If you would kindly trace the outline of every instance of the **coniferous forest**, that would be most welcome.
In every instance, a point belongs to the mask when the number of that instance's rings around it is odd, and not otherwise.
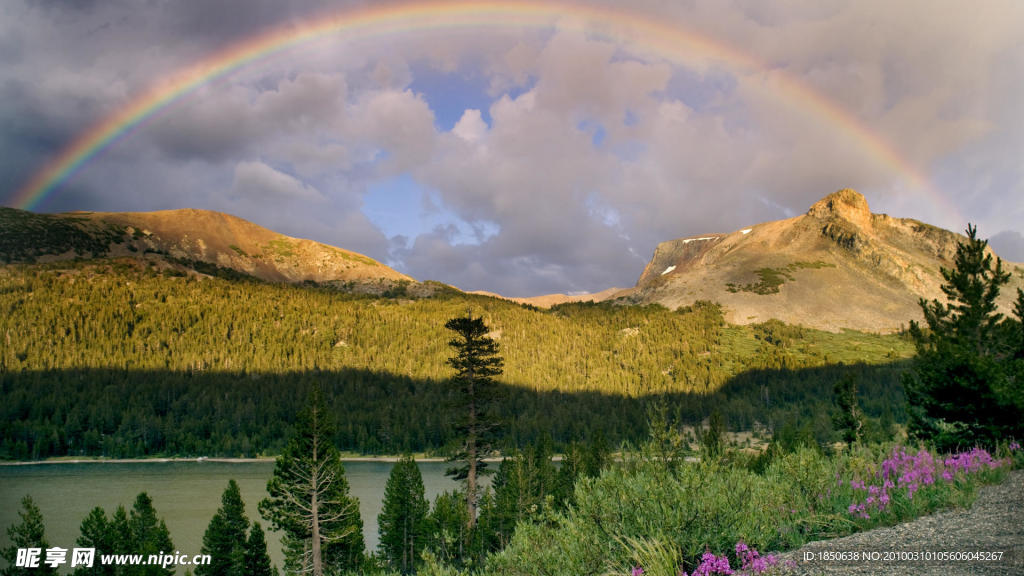
[[[335,440],[341,450],[370,454],[449,451],[456,436],[449,412],[453,402],[446,320],[470,310],[482,317],[503,349],[505,368],[501,379],[499,447],[527,446],[548,433],[558,449],[600,433],[613,445],[646,437],[648,406],[666,400],[675,421],[698,425],[718,406],[730,430],[773,428],[797,420],[822,442],[836,439],[828,415],[834,384],[851,374],[858,382],[863,409],[871,421],[885,427],[904,420],[900,375],[914,346],[907,338],[848,332],[833,334],[772,321],[743,327],[726,324],[716,304],[700,303],[677,310],[612,304],[565,304],[546,310],[443,288],[430,298],[407,297],[401,289],[380,297],[353,295],[326,287],[270,284],[248,279],[207,277],[132,261],[99,261],[7,267],[0,271],[0,458],[24,460],[60,456],[249,456],[279,453],[312,384],[320,384],[338,421]]]

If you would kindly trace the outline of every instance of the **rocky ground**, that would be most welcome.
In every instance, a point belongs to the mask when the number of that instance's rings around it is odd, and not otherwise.
[[[961,575],[1024,575],[1024,469],[1012,472],[1002,484],[983,487],[971,508],[939,513],[896,526],[877,529],[837,539],[810,543],[800,549],[779,555],[783,561],[792,561],[796,567],[790,572],[799,575],[833,575],[854,576],[879,574],[940,576]],[[844,555],[857,558],[844,561],[836,558]],[[934,558],[941,555],[953,555],[955,558]]]

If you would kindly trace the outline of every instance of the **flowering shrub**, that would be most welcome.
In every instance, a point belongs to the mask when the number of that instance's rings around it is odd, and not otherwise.
[[[742,540],[735,545],[736,556],[742,566],[736,571],[731,568],[727,555],[717,556],[709,551],[704,553],[699,564],[690,575],[683,570],[679,570],[679,576],[704,576],[721,575],[750,576],[764,574],[774,567],[778,565],[778,559],[773,555],[761,556],[757,550],[749,547]]]
[[[854,491],[862,494],[863,499],[850,504],[848,510],[849,514],[865,519],[870,519],[872,511],[882,512],[888,509],[892,501],[893,489],[901,491],[908,500],[913,500],[914,496],[922,487],[935,485],[937,476],[947,483],[954,482],[958,476],[967,476],[987,470],[994,470],[1009,462],[994,459],[986,450],[976,447],[969,451],[951,455],[941,461],[937,461],[930,452],[922,448],[915,454],[911,454],[905,447],[897,446],[882,463],[871,485],[859,479],[850,480],[849,485]],[[1010,447],[1011,452],[1019,449],[1019,444],[1013,443]]]

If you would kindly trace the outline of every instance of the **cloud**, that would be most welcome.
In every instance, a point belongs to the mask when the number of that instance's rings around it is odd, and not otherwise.
[[[473,143],[478,141],[485,136],[488,129],[487,123],[483,121],[480,110],[471,109],[465,111],[463,115],[450,132],[468,143]]]
[[[989,238],[989,244],[999,257],[1011,262],[1024,262],[1024,235],[1016,231],[1002,231]]]
[[[994,231],[993,247],[1017,255],[1024,212],[1024,120],[1018,100],[1024,88],[1024,3],[1007,0],[982,5],[788,0],[777,2],[659,2],[644,0],[617,9],[705,37],[709,42],[649,45],[628,31],[559,26],[558,18],[539,28],[411,30],[372,36],[329,35],[258,60],[177,99],[89,161],[43,205],[48,209],[136,210],[192,206],[229,211],[289,234],[302,235],[400,263],[413,276],[518,295],[632,285],[657,243],[684,235],[730,231],[806,209],[814,200],[843,186],[859,188],[874,209],[962,230],[968,221]],[[181,68],[270,29],[345,11],[345,7],[319,0],[176,2],[13,2],[5,4],[0,35],[0,180],[15,188],[75,138]],[[364,215],[364,200],[380,182],[405,179],[437,207],[424,219],[406,209],[408,222],[442,222],[438,228],[381,231]],[[928,178],[928,188],[916,189],[902,164]],[[671,62],[665,49],[686,51],[685,61]]]
[[[292,176],[281,172],[261,162],[255,161],[244,161],[236,165],[231,194],[236,198],[252,199],[259,203],[269,200],[275,202],[287,203],[322,202],[326,199],[322,193]]]

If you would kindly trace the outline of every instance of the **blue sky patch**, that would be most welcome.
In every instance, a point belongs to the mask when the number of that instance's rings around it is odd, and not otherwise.
[[[487,124],[491,124],[489,109],[493,99],[487,93],[488,80],[479,74],[466,74],[457,70],[449,73],[422,65],[413,67],[413,80],[408,89],[422,95],[435,115],[435,126],[441,131],[450,131],[468,108],[480,110],[482,118]]]
[[[389,238],[400,235],[405,236],[410,244],[419,235],[429,233],[440,227],[452,227],[455,232],[450,239],[453,244],[464,244],[479,245],[500,232],[500,227],[497,223],[486,220],[467,222],[446,206],[436,192],[424,188],[407,173],[374,183],[363,197],[362,213]]]

